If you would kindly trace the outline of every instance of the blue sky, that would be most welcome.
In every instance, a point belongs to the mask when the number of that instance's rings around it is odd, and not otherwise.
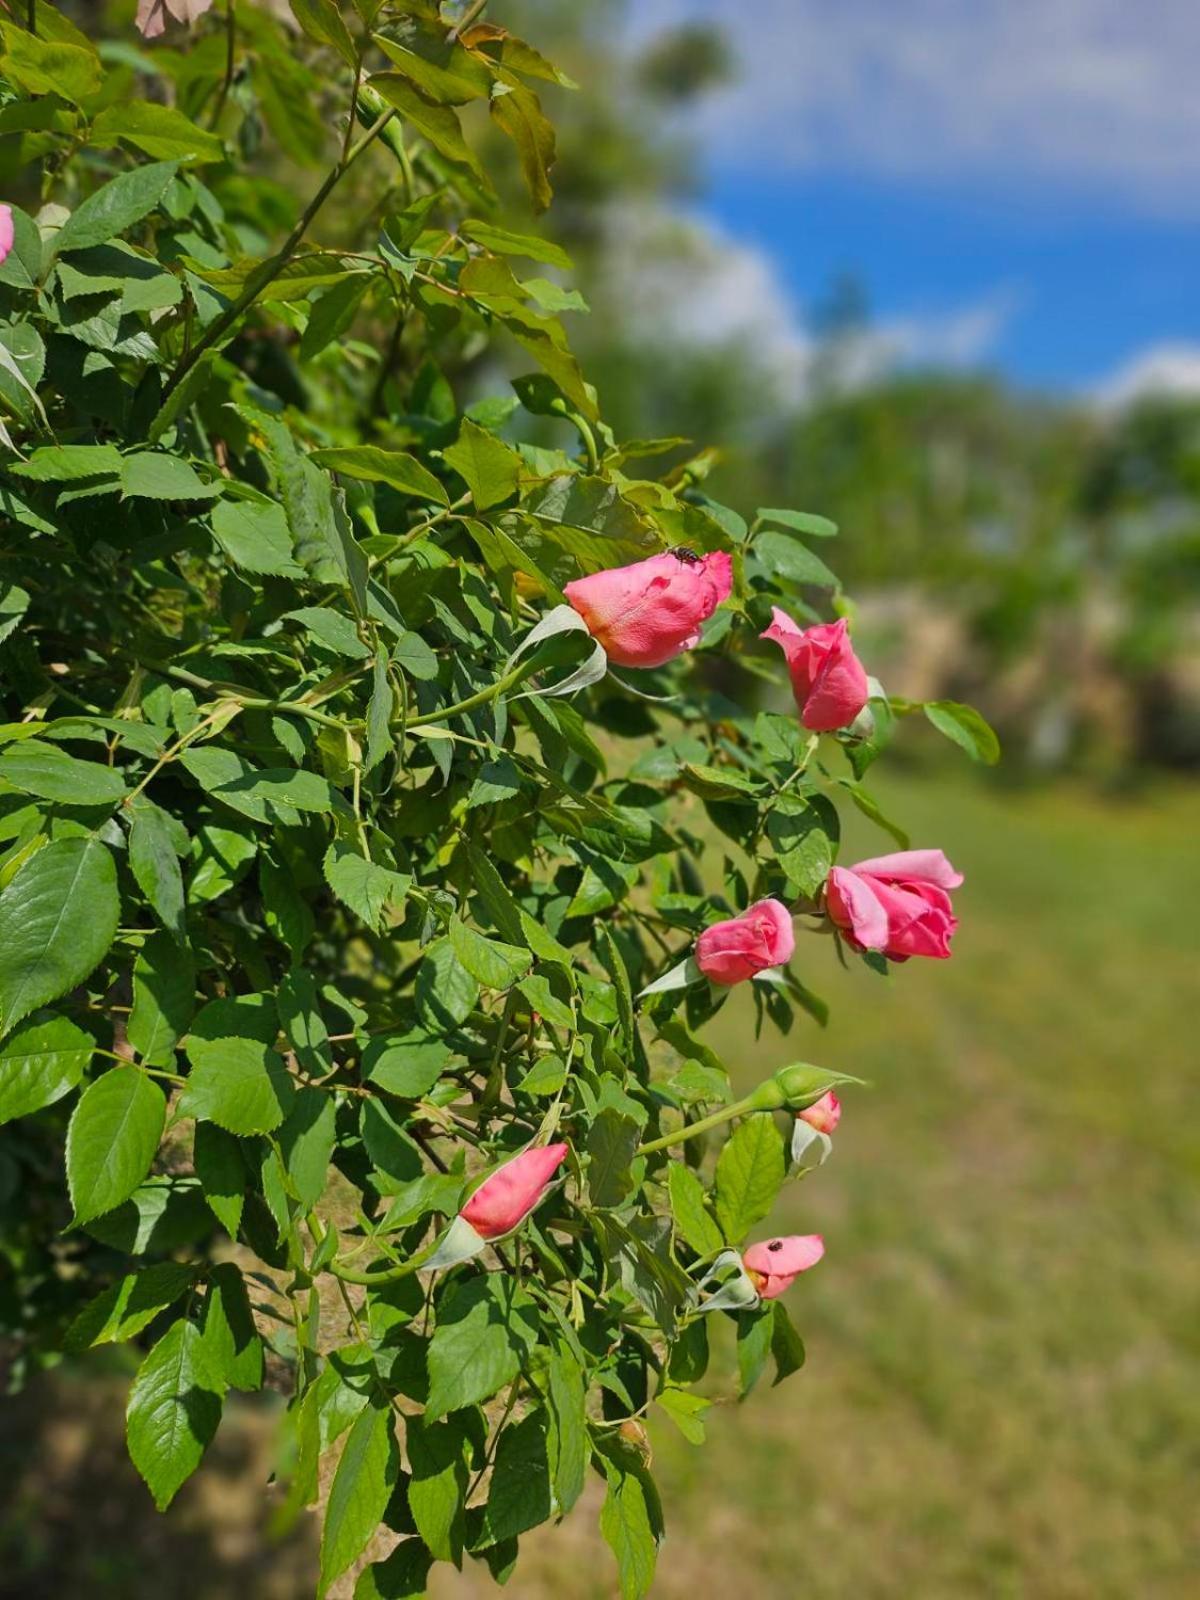
[[[688,127],[703,149],[708,183],[697,209],[737,249],[759,257],[757,270],[802,341],[806,312],[840,269],[852,270],[867,288],[875,317],[902,359],[993,366],[1030,385],[1116,395],[1151,381],[1200,389],[1200,8],[1185,0],[912,0],[631,0],[635,37],[693,19],[723,26],[740,61],[737,79],[690,116]],[[755,277],[743,260],[738,292]]]

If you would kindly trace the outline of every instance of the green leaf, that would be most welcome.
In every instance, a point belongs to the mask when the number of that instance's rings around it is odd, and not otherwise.
[[[368,1404],[351,1427],[331,1488],[321,1542],[318,1596],[323,1596],[331,1583],[362,1553],[381,1521],[399,1471],[398,1453],[393,1431],[391,1406]]]
[[[237,1265],[228,1262],[215,1265],[208,1272],[208,1285],[201,1322],[201,1330],[207,1366],[223,1387],[255,1392],[262,1386],[264,1362],[263,1345],[257,1332],[243,1274]]]
[[[443,451],[443,458],[466,482],[477,510],[483,511],[508,499],[516,492],[522,464],[520,456],[501,441],[468,419],[463,419],[456,443]]]
[[[190,748],[181,753],[179,762],[212,797],[240,813],[260,822],[297,823],[303,813],[347,812],[349,808],[326,779],[308,770],[291,768],[258,769],[231,749],[212,747]]]
[[[441,1039],[416,1031],[407,1034],[374,1038],[368,1045],[362,1057],[362,1070],[365,1077],[385,1091],[402,1098],[417,1099],[427,1094],[440,1077],[451,1056],[451,1048]]]
[[[210,1371],[200,1330],[195,1324],[183,1318],[172,1325],[145,1358],[133,1382],[126,1413],[127,1443],[131,1459],[152,1493],[157,1508],[164,1511],[200,1461],[217,1428],[221,1413],[220,1382]]]
[[[54,94],[78,106],[97,92],[101,82],[101,66],[95,51],[72,44],[40,38],[10,23],[0,25],[6,51],[0,59],[0,72],[14,84],[34,95]]]
[[[586,1385],[581,1366],[567,1350],[556,1346],[547,1361],[550,1467],[555,1499],[560,1514],[565,1514],[577,1501],[584,1488],[587,1464],[591,1454],[586,1411]]]
[[[672,1214],[678,1230],[688,1245],[702,1257],[714,1255],[723,1248],[725,1241],[720,1229],[709,1211],[704,1186],[693,1170],[682,1161],[671,1163],[668,1174],[668,1185]]]
[[[310,458],[319,465],[355,479],[382,482],[401,492],[448,506],[449,498],[444,486],[414,457],[406,452],[385,450],[374,446],[323,449],[312,452]]]
[[[497,88],[509,87],[509,92],[495,94],[489,103],[491,118],[516,145],[523,176],[536,212],[545,211],[554,196],[548,175],[557,155],[554,128],[543,113],[537,96],[531,89],[500,84]]]
[[[195,1268],[186,1264],[165,1261],[125,1275],[85,1306],[68,1329],[64,1339],[65,1348],[70,1352],[77,1352],[103,1343],[128,1341],[185,1292],[195,1280]]]
[[[466,1020],[479,998],[479,984],[462,964],[448,939],[442,938],[433,942],[426,950],[419,969],[414,990],[419,1021],[428,1032],[436,1035],[451,1031]]]
[[[251,573],[299,577],[303,573],[293,557],[292,538],[285,512],[279,504],[237,499],[222,499],[212,510],[212,531],[219,544],[234,564]]]
[[[66,220],[54,241],[54,249],[59,254],[92,246],[124,233],[157,207],[178,172],[178,162],[170,160],[139,166],[112,179],[84,200]]]
[[[760,1378],[772,1346],[775,1328],[774,1307],[768,1303],[738,1314],[737,1350],[740,1381],[740,1398],[745,1399]]]
[[[716,1169],[717,1217],[729,1243],[739,1244],[750,1228],[769,1214],[784,1179],[786,1167],[782,1138],[770,1114],[755,1114],[746,1118],[737,1128],[722,1150]]]
[[[702,1396],[680,1388],[664,1386],[655,1397],[656,1401],[669,1416],[686,1440],[694,1445],[705,1443],[705,1429],[701,1418],[713,1403]]]
[[[768,530],[758,535],[754,543],[754,552],[759,561],[772,573],[793,583],[840,589],[840,580],[819,558],[789,535]]]
[[[324,1193],[335,1143],[337,1104],[333,1095],[312,1086],[299,1089],[291,1110],[278,1131],[277,1137],[289,1182],[304,1210],[311,1210]]]
[[[771,1345],[771,1352],[776,1364],[776,1374],[772,1386],[777,1385],[802,1367],[806,1358],[804,1344],[792,1323],[788,1312],[782,1300],[778,1299],[773,1302],[773,1315]]]
[[[126,786],[120,773],[110,767],[70,756],[35,739],[30,739],[0,755],[0,778],[20,791],[61,804],[85,806],[114,806],[125,796]]]
[[[175,1043],[186,1032],[195,1010],[195,973],[191,950],[180,947],[167,933],[155,933],[147,939],[135,963],[133,975],[133,1006],[127,1029],[129,1043],[149,1066],[167,1066],[173,1062]]]
[[[96,967],[112,943],[118,924],[120,907],[116,871],[110,851],[97,838],[55,840],[29,859],[0,895],[0,1036],[39,1006],[62,995],[83,981]]]
[[[546,1521],[556,1511],[552,1499],[547,1433],[547,1418],[544,1409],[537,1408],[528,1412],[519,1423],[506,1427],[500,1436],[484,1516],[484,1525],[489,1541],[497,1543],[512,1538]]]
[[[419,1417],[410,1417],[406,1425],[406,1448],[411,1474],[407,1489],[408,1506],[417,1530],[436,1560],[461,1564],[465,1532],[465,1498],[468,1482],[467,1456],[471,1437],[462,1419],[455,1417],[428,1424]]]
[[[291,1109],[296,1088],[282,1057],[256,1039],[230,1037],[208,1040],[196,1037],[194,1030],[188,1040],[187,1053],[194,1066],[178,1106],[182,1114],[208,1120],[236,1135],[267,1133],[278,1127]]]
[[[837,524],[822,516],[785,509],[773,508],[759,508],[756,512],[756,518],[762,522],[770,523],[813,536],[824,538],[833,537],[839,532]]]
[[[537,1337],[539,1322],[535,1304],[513,1281],[498,1273],[458,1282],[442,1302],[438,1324],[428,1348],[429,1396],[425,1414],[429,1421],[487,1399],[515,1377]]]
[[[123,458],[121,469],[121,485],[124,496],[176,501],[194,501],[214,498],[221,493],[219,484],[206,483],[187,462],[169,454],[147,451],[130,454]]]
[[[783,870],[803,895],[815,897],[825,883],[833,862],[833,841],[836,837],[837,816],[823,796],[810,802],[799,797],[785,794],[780,796],[768,814],[767,832]],[[829,832],[831,825],[834,831],[832,840]]]
[[[639,1138],[639,1125],[633,1118],[609,1106],[600,1111],[588,1132],[586,1148],[589,1156],[587,1175],[589,1195],[593,1205],[603,1208],[618,1206],[634,1186],[635,1177],[631,1167]]]
[[[136,882],[164,926],[181,945],[186,939],[183,878],[175,846],[176,829],[172,819],[158,807],[144,802],[137,802],[129,838],[129,865]]]
[[[29,592],[15,584],[3,583],[0,587],[0,644],[11,635],[28,609],[30,598]]]
[[[429,1570],[434,1560],[421,1538],[407,1538],[400,1541],[387,1558],[364,1569],[360,1575],[354,1593],[354,1600],[425,1600]]]
[[[290,951],[294,960],[299,961],[315,930],[315,920],[309,905],[297,886],[292,872],[287,865],[277,860],[273,853],[263,852],[259,858],[259,883],[262,896],[264,920],[268,930]]]
[[[437,26],[407,30],[401,44],[379,33],[373,38],[383,51],[429,100],[448,105],[464,104],[472,100],[487,98],[493,87],[493,73],[480,57],[465,49]]]
[[[355,660],[366,660],[372,652],[364,643],[352,618],[326,607],[301,607],[285,614],[285,618],[299,622],[313,639],[334,652]]]
[[[57,1102],[78,1085],[91,1060],[95,1047],[93,1038],[69,1019],[42,1011],[12,1033],[0,1048],[0,1124],[22,1117]]]
[[[484,937],[458,918],[450,922],[449,935],[450,945],[463,968],[484,987],[499,990],[511,988],[530,968],[533,958],[528,950]]]
[[[213,1213],[232,1238],[237,1239],[243,1211],[246,1174],[240,1147],[236,1138],[213,1122],[198,1122],[195,1127],[193,1154],[194,1169],[202,1187],[204,1198]]]
[[[15,474],[34,482],[78,482],[119,474],[123,458],[114,445],[56,445],[40,447],[32,452],[26,460],[15,463],[9,470]]]
[[[193,1179],[152,1175],[136,1188],[129,1198],[115,1209],[86,1224],[86,1231],[99,1241],[127,1255],[143,1255],[149,1252],[169,1252],[194,1243],[212,1230],[211,1218],[198,1185]]]
[[[372,665],[372,691],[366,718],[367,750],[365,769],[368,773],[375,771],[393,750],[394,746],[390,725],[394,708],[395,698],[389,677],[386,652],[381,649],[376,653]]]
[[[336,840],[330,845],[323,862],[325,878],[336,897],[370,927],[377,929],[383,926],[389,913],[400,911],[412,880],[411,875],[399,873],[368,859],[352,846],[342,840]]]
[[[76,1222],[83,1223],[114,1209],[129,1197],[147,1175],[162,1137],[166,1112],[166,1099],[156,1083],[134,1067],[115,1067],[89,1085],[75,1108],[68,1129],[66,1149],[67,1178]]]
[[[492,223],[475,219],[467,219],[458,226],[460,234],[479,244],[492,253],[517,256],[550,265],[567,272],[573,270],[572,260],[560,246],[548,240],[500,227]]]
[[[975,760],[993,766],[999,761],[1001,752],[998,737],[982,715],[971,706],[953,701],[931,701],[924,704],[923,709],[927,720],[947,738],[961,747]]]
[[[307,970],[295,969],[282,981],[276,994],[276,1004],[281,1024],[302,1068],[308,1073],[320,1076],[328,1073],[333,1064],[333,1055],[325,1022],[320,1010],[315,980]]]
[[[492,194],[492,187],[485,171],[464,138],[458,117],[449,107],[429,101],[402,74],[395,72],[374,73],[368,81],[370,88],[383,97],[447,161],[467,169],[486,194]]]
[[[122,140],[158,160],[177,160],[182,166],[194,166],[224,160],[224,144],[216,134],[203,130],[177,109],[145,100],[121,101],[104,108],[92,123],[89,143],[104,149]]]
[[[656,1489],[648,1473],[628,1450],[614,1451],[601,1456],[608,1491],[600,1514],[601,1533],[617,1559],[621,1600],[640,1600],[649,1592],[654,1576],[658,1546],[662,1536],[662,1517]]]
[[[289,0],[291,10],[303,32],[316,43],[329,45],[335,49],[347,66],[355,69],[358,64],[357,52],[345,24],[333,0]]]

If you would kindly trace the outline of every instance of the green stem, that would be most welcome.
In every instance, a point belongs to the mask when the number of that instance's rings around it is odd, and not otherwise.
[[[342,1281],[369,1287],[402,1279],[417,1271],[434,1253],[439,1241],[435,1241],[413,1256],[394,1267],[373,1273],[361,1272],[346,1266],[337,1258],[331,1261],[325,1269]]]
[[[217,100],[209,124],[210,128],[215,128],[220,118],[233,82],[236,62],[236,13],[235,0],[227,0],[226,21],[226,56],[224,76],[218,92]]]
[[[588,473],[595,474],[599,468],[599,453],[595,434],[587,420],[577,412],[572,411],[567,414],[579,433],[583,443],[587,460]]]
[[[765,1109],[757,1092],[696,1122],[687,1124],[680,1129],[643,1144],[637,1148],[634,1155],[647,1155],[670,1147],[718,1127],[738,1116]]]
[[[262,292],[283,270],[292,257],[316,215],[336,185],[367,147],[376,139],[396,114],[395,108],[388,108],[375,121],[367,131],[333,167],[307,206],[278,253],[260,265],[250,276],[237,300],[209,326],[203,335],[177,365],[166,388],[164,398],[171,393],[200,357],[217,343],[253,304]]]
[[[531,669],[530,662],[522,662],[495,683],[457,703],[408,719],[406,725],[408,729],[439,723],[448,718],[474,709],[495,699],[522,679]]]

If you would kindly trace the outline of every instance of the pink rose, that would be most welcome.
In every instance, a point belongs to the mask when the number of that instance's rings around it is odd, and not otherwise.
[[[498,1238],[513,1231],[533,1210],[543,1197],[552,1178],[568,1152],[566,1142],[526,1149],[493,1173],[474,1193],[458,1214],[484,1239]]]
[[[729,986],[753,977],[757,973],[788,962],[794,951],[794,933],[791,915],[779,901],[769,898],[757,902],[736,917],[713,924],[700,934],[695,947],[695,960],[702,973],[716,984]]]
[[[813,1104],[797,1113],[797,1119],[803,1121],[820,1133],[832,1135],[839,1123],[842,1111],[840,1099],[834,1092],[828,1091]]]
[[[697,644],[701,626],[732,591],[732,566],[729,554],[717,551],[691,561],[669,552],[618,568],[606,570],[569,582],[562,592],[611,660],[619,666],[647,668],[659,666]]]
[[[755,1244],[744,1253],[743,1266],[762,1299],[770,1300],[778,1297],[790,1287],[796,1276],[814,1266],[824,1255],[824,1244],[821,1235],[775,1237]]]
[[[773,607],[773,621],[760,637],[777,642],[784,652],[802,722],[811,731],[824,732],[842,728],[851,724],[870,698],[866,674],[850,643],[845,619],[801,629],[781,608]]]
[[[948,891],[961,885],[963,880],[939,849],[904,851],[862,861],[849,868],[833,867],[826,883],[826,908],[830,918],[856,948],[881,952],[896,961],[914,956],[949,958],[949,943],[957,925]]]
[[[0,266],[6,260],[11,252],[14,241],[14,229],[11,206],[4,204],[0,204]]]

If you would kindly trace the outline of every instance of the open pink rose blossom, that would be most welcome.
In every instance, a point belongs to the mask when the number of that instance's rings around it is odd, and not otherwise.
[[[496,1171],[475,1191],[459,1214],[483,1239],[495,1239],[513,1231],[532,1211],[543,1197],[552,1178],[568,1152],[567,1143],[557,1143],[547,1146],[526,1149]]]
[[[779,607],[772,607],[773,621],[760,637],[777,642],[784,652],[802,724],[813,732],[828,732],[850,725],[870,699],[867,676],[850,643],[846,619],[802,629]]]
[[[794,933],[791,915],[779,901],[769,898],[754,903],[737,917],[715,923],[701,933],[695,946],[695,960],[702,973],[716,984],[729,986],[751,978],[757,973],[786,963],[794,952]]]
[[[619,568],[601,571],[565,584],[563,594],[615,665],[648,669],[663,664],[698,643],[701,626],[732,591],[732,563],[728,553],[716,552],[690,559],[668,552]]]
[[[797,1113],[797,1119],[803,1121],[820,1133],[832,1136],[838,1125],[842,1112],[840,1098],[832,1091],[828,1091],[810,1106]]]
[[[743,1255],[743,1266],[762,1299],[771,1300],[784,1293],[800,1273],[816,1265],[824,1255],[824,1242],[819,1234],[778,1237],[752,1245]]]
[[[942,959],[950,956],[950,940],[957,926],[948,891],[962,885],[963,879],[939,849],[901,851],[831,870],[826,885],[826,906],[829,917],[855,948],[880,952],[898,962],[916,955]]]
[[[0,266],[6,260],[11,252],[14,241],[14,227],[11,207],[6,204],[0,204]]]

